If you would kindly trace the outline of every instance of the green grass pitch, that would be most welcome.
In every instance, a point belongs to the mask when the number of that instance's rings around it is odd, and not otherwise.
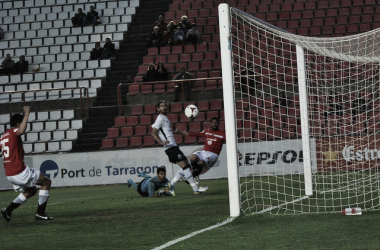
[[[195,196],[187,184],[181,182],[176,185],[177,197],[142,198],[133,189],[123,185],[90,186],[86,187],[56,188],[52,189],[46,213],[56,218],[54,221],[34,221],[34,214],[36,210],[37,197],[33,197],[12,213],[11,222],[0,220],[0,249],[144,249],[152,249],[196,231],[212,226],[229,218],[229,205],[227,179],[219,180],[203,180],[200,184],[209,186],[207,193]],[[379,212],[364,211],[362,216],[344,216],[339,213],[305,214],[299,215],[265,215],[241,216],[230,223],[179,242],[166,249],[318,249],[378,249],[380,244],[378,235],[379,227],[378,222]],[[0,206],[5,208],[18,194],[12,191],[1,191],[0,196]]]

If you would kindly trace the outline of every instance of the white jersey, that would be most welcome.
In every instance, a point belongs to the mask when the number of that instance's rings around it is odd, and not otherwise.
[[[167,140],[170,142],[163,147],[166,149],[172,147],[177,146],[173,133],[172,129],[171,128],[171,124],[167,116],[160,114],[157,118],[155,122],[152,126],[152,128],[155,128],[159,130],[159,131],[158,135],[163,142]]]

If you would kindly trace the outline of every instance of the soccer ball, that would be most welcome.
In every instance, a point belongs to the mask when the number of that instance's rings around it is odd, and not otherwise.
[[[185,110],[185,114],[188,118],[193,119],[197,117],[199,113],[199,111],[197,107],[195,105],[191,104],[187,106]]]

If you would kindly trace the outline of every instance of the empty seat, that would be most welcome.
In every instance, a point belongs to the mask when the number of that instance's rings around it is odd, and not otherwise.
[[[61,141],[60,144],[60,151],[71,151],[72,149],[72,141]]]
[[[117,138],[116,141],[116,146],[114,147],[119,148],[123,148],[128,146],[128,138]]]
[[[142,144],[142,137],[131,137],[130,140],[130,147],[140,147]]]
[[[129,137],[133,135],[134,134],[133,127],[122,127],[121,129],[121,133],[120,137]]]
[[[143,139],[143,145],[141,145],[145,147],[152,146],[156,145],[156,140],[151,136],[144,136]]]
[[[141,115],[143,112],[143,106],[141,105],[137,105],[139,106],[132,106],[131,116],[132,115]]]
[[[54,152],[59,151],[60,147],[60,142],[48,142],[48,147],[47,151],[50,152]]]
[[[140,115],[140,120],[139,124],[142,125],[151,125],[152,123],[152,118],[149,114],[149,116],[145,115],[141,116]]]
[[[60,141],[65,139],[65,135],[64,131],[54,131],[53,134],[53,138],[51,138],[55,141]]]
[[[102,145],[101,149],[109,149],[114,147],[114,139],[103,139],[102,141]]]
[[[39,135],[39,141],[44,141],[42,142],[50,141],[51,139],[51,132],[40,132]]]
[[[116,117],[115,119],[115,123],[114,127],[120,127],[126,125],[126,120],[125,116],[119,116],[121,117]]]
[[[71,123],[71,127],[69,128],[74,129],[82,129],[83,127],[83,121],[81,120],[72,120]]]
[[[115,138],[119,136],[119,129],[117,128],[108,128],[107,133],[107,137],[105,138]]]
[[[134,135],[137,136],[143,136],[147,134],[147,127],[145,126],[137,126],[135,127],[135,131]]]

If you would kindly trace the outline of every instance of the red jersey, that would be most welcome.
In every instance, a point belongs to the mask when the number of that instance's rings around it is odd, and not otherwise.
[[[13,176],[18,174],[22,172],[26,167],[24,161],[24,152],[23,145],[21,137],[17,136],[18,128],[11,128],[6,131],[0,138],[0,149],[2,152],[4,162],[5,174],[7,176]]]
[[[215,153],[215,154],[219,155],[222,148],[223,144],[225,141],[225,131],[217,130],[215,131],[211,129],[207,129],[200,132],[191,133],[187,134],[190,136],[197,137],[206,137],[206,141],[205,141],[203,150]]]

